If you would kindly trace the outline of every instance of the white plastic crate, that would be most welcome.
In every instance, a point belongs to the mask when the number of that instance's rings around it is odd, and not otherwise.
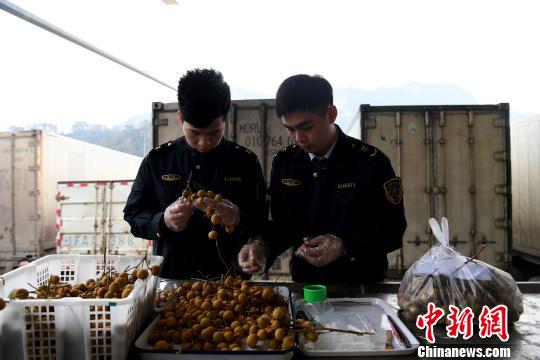
[[[0,334],[1,338],[0,359],[26,360],[49,359],[66,359],[89,360],[100,359],[123,360],[127,358],[130,345],[141,328],[153,311],[157,277],[150,275],[146,280],[136,280],[134,289],[126,299],[95,299],[67,298],[51,300],[40,299],[24,300],[12,300],[0,314]],[[83,282],[100,275],[104,267],[123,271],[126,267],[138,265],[143,256],[108,255],[104,265],[103,255],[49,255],[1,276],[0,281],[0,296],[6,298],[13,289],[22,288],[30,289],[46,283],[51,275],[59,275],[60,281],[72,284]],[[150,255],[147,259],[150,265],[161,264],[163,257]]]

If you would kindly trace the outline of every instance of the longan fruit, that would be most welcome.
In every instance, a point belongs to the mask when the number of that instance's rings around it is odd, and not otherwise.
[[[213,214],[211,217],[211,223],[214,225],[218,225],[220,223],[221,219],[219,215],[217,214]]]
[[[138,269],[136,273],[136,277],[139,279],[143,280],[147,278],[149,274],[147,269]]]
[[[50,284],[58,284],[60,281],[60,279],[58,275],[51,275],[49,281]]]
[[[209,318],[208,318],[205,317],[200,320],[200,325],[204,328],[206,328],[210,326],[211,322]]]
[[[211,199],[213,199],[215,195],[213,192],[214,191],[209,190],[206,192],[206,196]]]
[[[151,274],[154,276],[158,276],[160,272],[160,265],[156,264],[151,267]]]
[[[170,328],[174,328],[177,324],[176,318],[171,316],[166,319],[166,326]]]
[[[271,301],[274,295],[274,292],[272,288],[265,288],[262,293],[262,299],[267,302]]]
[[[234,318],[234,313],[230,310],[225,310],[223,314],[223,319],[226,321],[232,321]]]
[[[20,289],[16,289],[13,293],[13,298],[22,299],[28,299],[29,293],[27,289],[21,288]]]
[[[212,303],[210,301],[206,300],[206,302],[205,300],[201,306],[201,310],[205,311],[208,310],[212,307]]]
[[[244,328],[241,326],[237,326],[239,327],[234,328],[234,332],[235,336],[242,338],[244,336],[245,332]]]
[[[267,348],[270,350],[277,350],[279,348],[280,342],[275,339],[270,339],[267,344]]]
[[[249,330],[249,334],[257,334],[257,332],[261,329],[257,326],[259,325],[251,325]]]
[[[242,324],[241,325],[240,321],[236,320],[232,322],[230,326],[232,330],[233,328],[233,331],[236,327],[240,327]]]
[[[202,329],[201,336],[202,338],[207,341],[213,338],[214,329],[212,327],[208,327],[203,330]]]
[[[203,190],[199,190],[197,193],[197,197],[199,198],[203,198],[205,195],[205,191]]]
[[[246,341],[247,346],[251,348],[255,348],[259,339],[256,334],[251,334],[247,336]]]
[[[214,333],[212,339],[216,344],[222,343],[224,339],[224,333],[222,331],[218,331]]]
[[[155,349],[160,350],[168,350],[169,348],[168,342],[164,340],[160,340],[156,342],[154,346],[155,346]]]
[[[265,340],[267,338],[267,334],[266,330],[262,329],[260,329],[257,333],[257,337],[261,340]]]
[[[107,293],[107,288],[103,287],[102,287],[98,289],[97,293],[97,297],[100,298],[104,298],[106,293]]]
[[[273,319],[279,320],[285,317],[285,314],[282,308],[278,307],[279,308],[275,308],[272,314]]]
[[[212,207],[208,206],[207,206],[205,210],[205,215],[209,218],[211,218],[213,216],[215,211]]]
[[[233,233],[235,231],[235,227],[232,225],[226,225],[225,227],[225,231],[229,234]]]
[[[282,341],[285,337],[287,335],[284,329],[283,328],[279,328],[275,330],[274,334],[274,338],[279,341]]]
[[[109,286],[109,291],[112,292],[118,292],[116,291],[120,290],[120,284],[115,281],[116,282],[112,282]]]
[[[218,203],[223,199],[222,195],[218,194],[217,193],[214,197],[214,201],[217,203]]]
[[[203,350],[207,351],[215,349],[214,348],[214,344],[208,341],[206,341],[203,346]]]
[[[233,332],[229,330],[230,331],[225,331],[223,335],[224,335],[224,338],[225,342],[230,343],[234,340],[234,334]]]
[[[271,320],[268,316],[264,315],[261,315],[257,320],[257,322],[260,328],[265,328],[270,325],[271,321]]]
[[[213,240],[217,240],[218,236],[218,232],[214,230],[213,230],[208,233],[208,235],[209,239]]]
[[[160,334],[158,331],[153,331],[149,334],[148,339],[148,343],[153,345],[154,344],[158,341]]]
[[[184,189],[182,192],[182,196],[185,198],[187,198],[191,196],[191,191],[187,189]]]
[[[193,331],[191,329],[187,329],[182,332],[181,339],[182,342],[187,342],[192,340],[193,338]]]
[[[202,208],[204,205],[204,198],[198,198],[197,201],[197,205]]]
[[[283,340],[281,346],[282,350],[286,350],[291,348],[294,344],[294,340],[295,340],[293,335],[287,335]]]
[[[271,332],[272,331],[275,331],[281,327],[281,322],[280,324],[279,320],[272,320],[270,327]]]
[[[243,293],[238,296],[238,301],[240,304],[244,304],[247,303],[248,299],[248,296],[245,294]]]
[[[223,302],[219,299],[217,299],[213,301],[212,306],[213,309],[219,310],[223,308]]]
[[[318,333],[314,331],[309,331],[304,333],[304,336],[308,341],[315,342],[318,340]]]

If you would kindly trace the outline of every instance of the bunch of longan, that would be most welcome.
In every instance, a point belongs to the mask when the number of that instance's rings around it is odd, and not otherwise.
[[[198,208],[203,210],[207,218],[209,218],[212,224],[212,230],[208,234],[209,239],[213,240],[217,240],[218,234],[216,227],[221,221],[221,217],[217,212],[217,206],[216,204],[221,202],[223,198],[221,194],[215,194],[211,191],[200,190],[195,193],[192,193],[189,187],[182,191],[182,196],[188,203],[193,204],[197,204]],[[227,233],[233,233],[235,229],[233,225],[225,225],[224,228]],[[205,198],[211,200],[210,205],[204,205],[209,202],[204,200]]]
[[[181,350],[230,350],[234,351],[250,349],[267,350],[286,350],[293,347],[295,340],[294,333],[300,331],[310,332],[308,328],[292,326],[291,320],[286,301],[282,295],[276,293],[272,287],[252,286],[240,278],[228,276],[222,281],[206,281],[184,282],[181,287],[175,289],[173,298],[160,312],[160,318],[149,335],[148,342],[157,349]],[[171,291],[166,292],[165,298],[170,297]]]
[[[116,272],[112,269],[96,279],[91,278],[84,282],[73,285],[66,283],[61,283],[59,275],[51,275],[46,284],[40,285],[32,291],[22,288],[12,290],[9,296],[12,299],[17,299],[21,300],[30,299],[59,299],[67,297],[96,298],[127,298],[134,288],[134,284],[137,279],[145,280],[151,273],[154,277],[159,275],[160,265],[154,265],[148,269],[139,267],[143,261],[129,273],[125,271],[123,272]]]

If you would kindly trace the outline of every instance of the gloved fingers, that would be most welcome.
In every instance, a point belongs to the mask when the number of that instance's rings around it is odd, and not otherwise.
[[[320,236],[317,236],[305,241],[304,244],[309,247],[313,247],[320,246],[320,245],[328,243],[329,239],[330,240],[327,236],[323,235],[318,235]]]

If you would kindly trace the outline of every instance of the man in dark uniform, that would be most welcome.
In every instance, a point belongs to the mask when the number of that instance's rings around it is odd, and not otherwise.
[[[150,152],[143,160],[126,204],[124,217],[129,223],[134,236],[154,240],[154,254],[165,256],[160,276],[167,278],[215,277],[225,273],[235,264],[236,253],[249,237],[258,233],[268,214],[264,180],[261,167],[255,153],[223,138],[225,121],[231,102],[229,87],[219,72],[209,69],[188,71],[180,80],[178,85],[179,121],[185,136],[160,146]],[[222,196],[223,200],[218,203],[205,196],[200,205],[198,201],[191,203],[181,196],[189,181],[190,189],[195,193],[199,190],[211,191]],[[218,232],[217,241],[208,238],[213,226],[209,218],[205,216],[205,209],[212,204],[221,222],[214,227]]]
[[[287,248],[293,246],[295,253],[292,262],[292,276],[294,281],[330,283],[343,282],[357,283],[383,281],[388,263],[386,254],[401,247],[406,224],[402,199],[401,181],[395,174],[387,156],[376,148],[344,134],[334,122],[337,116],[337,110],[333,103],[332,86],[321,76],[296,75],[285,80],[279,87],[276,98],[277,113],[295,143],[280,151],[273,160],[270,190],[271,212],[273,221],[263,241],[256,241],[244,246],[239,254],[239,262],[244,271],[254,273],[260,271]]]

